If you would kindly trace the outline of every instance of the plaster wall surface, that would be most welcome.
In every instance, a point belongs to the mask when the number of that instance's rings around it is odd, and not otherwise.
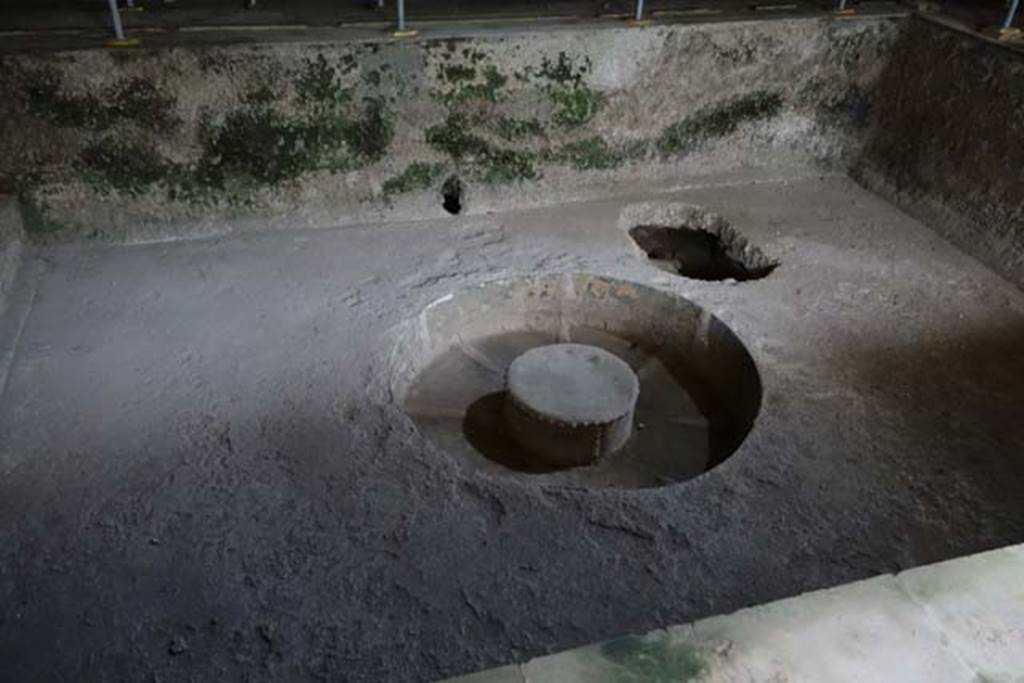
[[[854,176],[866,186],[895,201],[956,244],[1019,285],[1024,287],[1024,53],[924,18],[909,19],[894,46],[891,59],[876,84],[869,136],[861,158],[852,163]]]
[[[1023,537],[1024,420],[1024,294],[918,222],[843,177],[794,168],[788,173],[721,176],[686,186],[622,187],[620,196],[550,207],[404,223],[369,223],[340,230],[299,230],[137,246],[85,245],[35,247],[20,273],[0,330],[20,329],[0,406],[0,657],[8,680],[192,679],[416,681],[464,674],[632,632],[636,633],[1014,542]],[[522,276],[583,271],[638,282],[691,299],[732,327],[758,364],[764,388],[761,415],[740,450],[713,470],[683,484],[643,490],[596,490],[539,483],[524,473],[475,470],[425,439],[389,395],[390,361],[404,339],[394,333],[431,303],[463,288]],[[781,264],[767,279],[738,283],[685,280],[654,267],[629,239],[619,219],[652,202],[691,203],[719,214]]]
[[[8,53],[0,58],[0,175],[17,188],[25,204],[26,223],[37,241],[100,240],[134,242],[277,227],[324,227],[369,220],[444,216],[437,194],[444,179],[455,173],[466,186],[465,210],[473,213],[608,195],[620,182],[704,176],[740,168],[779,168],[810,162],[833,168],[858,151],[875,81],[883,71],[903,17],[866,16],[850,18],[821,17],[626,28],[567,27],[447,38],[164,48],[123,52],[87,50],[52,53]]]

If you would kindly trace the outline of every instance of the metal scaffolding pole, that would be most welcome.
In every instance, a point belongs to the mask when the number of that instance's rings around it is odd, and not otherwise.
[[[1012,0],[1010,7],[1006,16],[1003,24],[1003,28],[1007,29],[1011,28],[1019,5],[1019,0]]]
[[[391,34],[397,37],[407,37],[416,35],[418,31],[411,29],[407,29],[405,17],[405,5],[404,0],[396,0],[397,16],[397,27]],[[383,6],[383,2],[381,0],[381,6]]]
[[[125,37],[122,24],[119,10],[117,0],[108,0],[108,4],[110,9],[114,33],[117,41],[124,41]]]
[[[106,41],[106,46],[111,48],[134,47],[140,44],[139,38],[126,38],[118,3],[118,0],[108,0],[108,4],[110,11],[114,37]],[[137,11],[142,10],[141,6],[136,7],[129,3],[129,9]]]

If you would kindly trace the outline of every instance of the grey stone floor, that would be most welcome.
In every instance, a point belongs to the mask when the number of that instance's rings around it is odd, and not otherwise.
[[[1024,294],[905,215],[841,176],[795,175],[778,178],[744,178],[524,211],[427,221],[133,246],[69,246],[35,251],[21,272],[12,305],[0,320],[0,359],[6,358],[0,401],[0,659],[2,680],[433,680],[525,659],[626,633],[635,633],[1024,540]],[[721,318],[743,339],[760,367],[765,393],[761,417],[739,452],[710,473],[679,485],[643,491],[587,491],[474,471],[424,440],[388,397],[385,358],[398,343],[391,330],[431,302],[463,287],[524,274],[584,271],[643,282],[692,299]],[[739,284],[681,279],[650,266],[617,223],[624,206],[646,201],[694,203],[719,213],[782,265],[767,279]]]

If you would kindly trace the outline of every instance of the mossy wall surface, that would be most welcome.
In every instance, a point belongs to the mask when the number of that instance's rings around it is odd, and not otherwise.
[[[859,143],[872,102],[869,94],[898,32],[898,19],[809,19],[635,29],[592,29],[474,38],[332,44],[293,44],[116,52],[104,51],[0,56],[0,173],[19,191],[36,238],[95,237],[133,241],[245,216],[277,216],[283,225],[331,225],[353,217],[392,212],[456,174],[477,198],[537,188],[570,196],[593,179],[686,176],[739,166],[777,165],[801,161],[837,164]]]
[[[1024,54],[921,18],[915,18],[908,23],[893,51],[893,58],[878,83],[867,143],[854,169],[854,176],[870,188],[893,199],[958,245],[1019,285],[1024,287]]]

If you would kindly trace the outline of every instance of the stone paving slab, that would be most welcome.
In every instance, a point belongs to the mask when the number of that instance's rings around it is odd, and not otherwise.
[[[955,652],[977,675],[976,680],[1024,682],[1024,545],[1018,545],[906,571],[896,576],[900,585],[930,617],[940,630],[949,649]]]
[[[1024,681],[1024,545],[1004,548],[806,594],[685,625],[623,637],[452,680],[461,683],[665,683],[681,681],[898,681],[902,682],[969,681]]]

